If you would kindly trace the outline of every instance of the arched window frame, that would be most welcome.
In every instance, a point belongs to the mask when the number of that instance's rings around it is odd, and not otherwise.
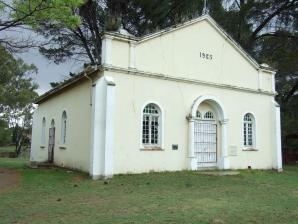
[[[67,136],[67,114],[65,110],[62,112],[61,121],[61,143],[62,145],[66,144]]]
[[[140,139],[140,148],[144,150],[148,149],[157,150],[157,149],[162,150],[164,149],[164,113],[162,107],[157,103],[153,101],[149,101],[143,105],[141,112],[141,120]],[[144,109],[150,104],[152,104],[156,106],[158,110],[159,114],[158,121],[159,124],[158,129],[158,143],[156,144],[152,144],[149,142],[148,144],[144,143],[143,142],[143,129],[144,113]],[[149,139],[150,142],[151,138],[151,136]]]
[[[41,144],[43,147],[46,143],[46,119],[44,116],[42,120],[42,124],[41,139]]]
[[[55,128],[55,120],[53,118],[51,121],[51,128]]]
[[[196,119],[202,119],[202,115],[200,111],[198,109],[196,112]]]
[[[242,127],[242,143],[245,151],[246,150],[256,150],[256,119],[254,114],[250,112],[246,112],[242,117],[243,126]],[[246,120],[246,116],[249,116],[251,120],[251,121]],[[251,125],[251,134],[249,134],[249,125]],[[250,137],[251,139],[251,140],[249,139]]]

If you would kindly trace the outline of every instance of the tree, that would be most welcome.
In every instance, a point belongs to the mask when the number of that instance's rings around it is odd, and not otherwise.
[[[276,78],[276,86],[278,94],[276,99],[281,106],[282,130],[283,143],[284,148],[289,148],[289,139],[297,138],[293,142],[297,142],[298,137],[297,120],[298,112],[297,108],[298,102],[298,66],[297,62],[298,52],[298,0],[292,0],[279,1],[275,0],[253,1],[242,1],[232,1],[231,9],[227,13],[235,16],[236,20],[229,20],[233,21],[232,25],[226,23],[222,24],[243,47],[261,62],[265,62],[277,69]],[[225,20],[219,20],[220,23]]]
[[[31,126],[32,114],[34,108],[33,103],[34,99],[39,95],[35,92],[38,87],[32,80],[31,75],[37,72],[36,66],[32,65],[28,65],[24,63],[21,59],[16,59],[2,47],[0,47],[0,68],[1,66],[0,75],[0,120],[5,121],[8,125],[8,127],[12,129],[14,133],[16,146],[16,153],[19,154],[23,143]]]
[[[194,0],[185,1],[171,0],[154,0],[150,1],[142,0],[97,0],[87,0],[85,3],[72,12],[80,18],[81,24],[74,28],[70,28],[63,25],[59,26],[54,26],[50,23],[42,24],[37,31],[49,40],[49,45],[40,48],[41,53],[56,63],[62,63],[66,60],[71,58],[86,63],[97,64],[101,64],[101,34],[104,30],[115,31],[120,28],[121,25],[131,33],[136,36],[141,36],[172,25],[198,15],[198,13],[202,11],[203,5],[202,1]]]
[[[50,44],[40,48],[41,53],[56,63],[61,63],[70,58],[93,64],[101,64],[101,32],[105,30],[117,30],[121,25],[135,36],[141,36],[185,21],[198,16],[202,13],[203,5],[203,0],[191,0],[187,1],[173,0],[90,0],[86,0],[83,4],[72,10],[72,16],[80,18],[81,23],[77,26],[69,27],[62,23],[57,24],[52,22],[39,23],[37,31],[48,39]],[[207,6],[210,14],[241,46],[260,62],[265,62],[271,64],[277,69],[276,84],[279,94],[276,98],[281,105],[283,121],[293,119],[298,114],[289,116],[289,111],[297,105],[298,77],[296,60],[297,54],[298,0],[229,0],[213,1],[209,0]],[[289,134],[288,124],[283,123],[284,136]]]
[[[103,30],[105,22],[106,10],[106,1],[99,1],[87,0],[82,6],[73,10],[73,14],[79,17],[81,22],[79,26],[73,27],[67,27],[62,23],[58,25],[54,25],[51,23],[46,23],[40,24],[40,28],[36,31],[50,41],[49,45],[40,47],[40,52],[48,58],[52,60],[56,63],[61,63],[70,58],[83,62],[87,62],[93,64],[101,64],[101,38],[100,34]]]
[[[68,27],[72,27],[77,26],[80,22],[80,18],[73,13],[73,9],[77,7],[83,3],[83,0],[71,0],[67,1],[61,0],[18,0],[10,1],[0,0],[0,44],[8,50],[13,52],[32,47],[36,47],[47,43],[41,43],[30,39],[30,37],[26,38],[27,37],[14,38],[10,35],[6,35],[11,31],[15,31],[16,29],[20,29],[27,30],[31,28],[36,29],[42,24],[49,23],[59,25],[57,24],[62,24]]]
[[[8,125],[6,121],[0,119],[0,146],[5,146],[11,143],[12,143],[12,134],[11,130]]]

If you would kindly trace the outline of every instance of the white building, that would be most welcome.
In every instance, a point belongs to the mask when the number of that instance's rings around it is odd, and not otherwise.
[[[34,114],[31,161],[43,162],[48,160],[59,166],[77,169],[90,173],[93,178],[106,177],[122,173],[137,173],[155,171],[195,170],[208,168],[231,169],[282,169],[281,154],[279,105],[274,101],[275,91],[275,71],[265,65],[260,65],[251,57],[207,15],[206,15],[180,25],[140,38],[136,38],[124,32],[105,33],[102,37],[102,66],[88,70],[46,93],[37,100],[38,108]]]

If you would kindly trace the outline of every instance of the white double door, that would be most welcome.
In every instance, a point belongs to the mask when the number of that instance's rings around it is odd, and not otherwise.
[[[194,153],[197,160],[197,164],[198,168],[216,167],[217,165],[217,126],[215,120],[203,120],[197,119],[199,120],[195,120],[194,127]]]

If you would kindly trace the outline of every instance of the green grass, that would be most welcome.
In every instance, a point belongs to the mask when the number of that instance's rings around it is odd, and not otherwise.
[[[2,146],[4,147],[0,147],[0,152],[14,152],[15,150],[15,146]]]
[[[15,169],[21,173],[22,179],[20,186],[5,192],[0,193],[0,223],[77,223],[81,224],[90,223],[195,223],[298,223],[298,167],[293,166],[287,167],[283,173],[277,173],[273,171],[241,171],[239,176],[209,176],[194,172],[153,173],[136,175],[118,175],[108,182],[90,180],[87,175],[75,172],[68,172],[62,169],[30,169],[25,167],[25,161],[17,159],[0,159],[0,167],[7,167]]]

